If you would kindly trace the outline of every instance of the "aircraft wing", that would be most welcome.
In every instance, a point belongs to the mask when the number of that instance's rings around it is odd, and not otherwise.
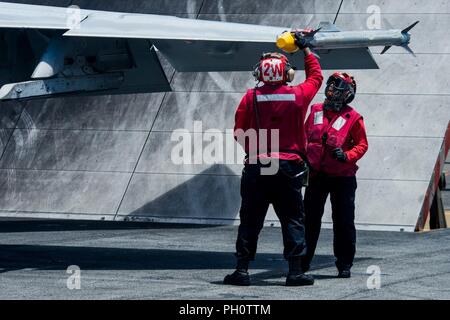
[[[111,12],[0,2],[0,100],[15,99],[25,99],[60,94],[102,93],[107,94],[170,91],[170,86],[156,51],[161,53],[178,72],[230,71],[251,71],[262,52],[279,51],[275,44],[276,37],[289,28],[189,19],[168,16]],[[325,50],[318,51],[323,69],[373,69],[378,67],[367,47]],[[304,68],[302,53],[290,56],[291,63],[299,69]],[[337,32],[326,28],[322,32]]]
[[[118,38],[130,38],[149,39],[167,58],[177,71],[192,72],[215,71],[250,71],[263,52],[278,51],[275,42],[277,37],[289,28],[214,21],[187,19],[169,16],[114,13],[92,13],[82,24],[82,28],[72,29],[63,35],[68,36]],[[332,52],[322,51],[320,56],[323,69],[374,69],[378,68],[368,48],[359,48],[355,51],[346,49],[337,49]],[[302,55],[298,53],[297,57],[291,56],[290,58],[298,69],[304,68]],[[334,32],[337,30],[325,29],[324,32]]]
[[[66,30],[70,29],[72,20],[75,26],[75,23],[78,13],[80,14],[79,22],[86,18],[93,11],[85,10],[78,11],[74,15],[74,9],[68,8],[22,4],[4,2],[0,2],[0,28],[18,28],[41,29]]]

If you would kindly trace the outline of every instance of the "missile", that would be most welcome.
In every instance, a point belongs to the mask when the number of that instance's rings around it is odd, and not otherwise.
[[[314,50],[345,49],[378,46],[385,46],[381,54],[383,54],[393,46],[401,46],[410,53],[414,54],[409,45],[411,38],[409,31],[417,25],[420,21],[417,21],[410,26],[404,29],[376,30],[352,31],[339,31],[334,25],[328,24],[326,30],[319,32],[322,28],[315,30],[309,30],[311,29],[287,31],[278,37],[276,44],[278,48],[288,53],[293,53],[299,50],[296,44],[295,34],[299,32],[305,40],[307,46]]]

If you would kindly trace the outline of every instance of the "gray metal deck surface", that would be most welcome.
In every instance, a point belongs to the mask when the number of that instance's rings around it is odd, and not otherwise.
[[[282,238],[279,228],[265,228],[261,234],[256,261],[251,266],[252,286],[246,288],[225,286],[221,284],[224,275],[232,271],[234,264],[234,245],[237,227],[213,227],[178,225],[127,224],[122,223],[53,221],[0,221],[0,299],[220,299],[290,299],[294,300],[315,299],[450,299],[450,229],[424,233],[358,231],[357,252],[352,279],[337,279],[332,250],[332,235],[330,230],[323,230],[311,273],[317,279],[313,287],[292,288],[284,286],[287,264],[282,257]],[[66,269],[72,265],[78,265],[81,269],[81,290],[68,290]],[[381,288],[373,290],[367,288],[368,266],[379,266],[381,273]]]

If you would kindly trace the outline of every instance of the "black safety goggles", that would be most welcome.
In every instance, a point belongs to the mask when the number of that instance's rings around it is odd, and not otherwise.
[[[333,84],[333,88],[337,90],[343,91],[348,90],[350,89],[350,85],[345,81],[343,79],[337,78],[332,78],[327,81],[327,86]]]

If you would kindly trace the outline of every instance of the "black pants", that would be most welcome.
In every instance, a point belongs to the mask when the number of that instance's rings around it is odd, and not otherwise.
[[[310,178],[309,186],[306,190],[305,195],[305,220],[307,253],[302,262],[304,269],[309,269],[310,264],[315,252],[321,228],[321,222],[324,211],[324,207],[329,193],[331,198],[334,239],[333,243],[334,253],[336,260],[336,265],[339,270],[348,269],[352,267],[356,249],[356,234],[354,222],[355,214],[355,194],[357,187],[356,177],[332,177],[322,174]]]
[[[276,175],[260,175],[261,165],[248,165],[244,168],[241,183],[241,192],[242,202],[240,212],[240,223],[236,245],[236,258],[250,261],[254,260],[257,248],[257,243],[260,232],[263,227],[265,218],[269,205],[272,204],[282,226],[282,231],[284,247],[284,257],[289,260],[290,258],[302,256],[306,255],[304,219],[304,209],[302,195],[301,191],[302,187],[302,177],[292,178],[295,174],[304,170],[304,166],[292,161],[280,161],[280,169]]]

